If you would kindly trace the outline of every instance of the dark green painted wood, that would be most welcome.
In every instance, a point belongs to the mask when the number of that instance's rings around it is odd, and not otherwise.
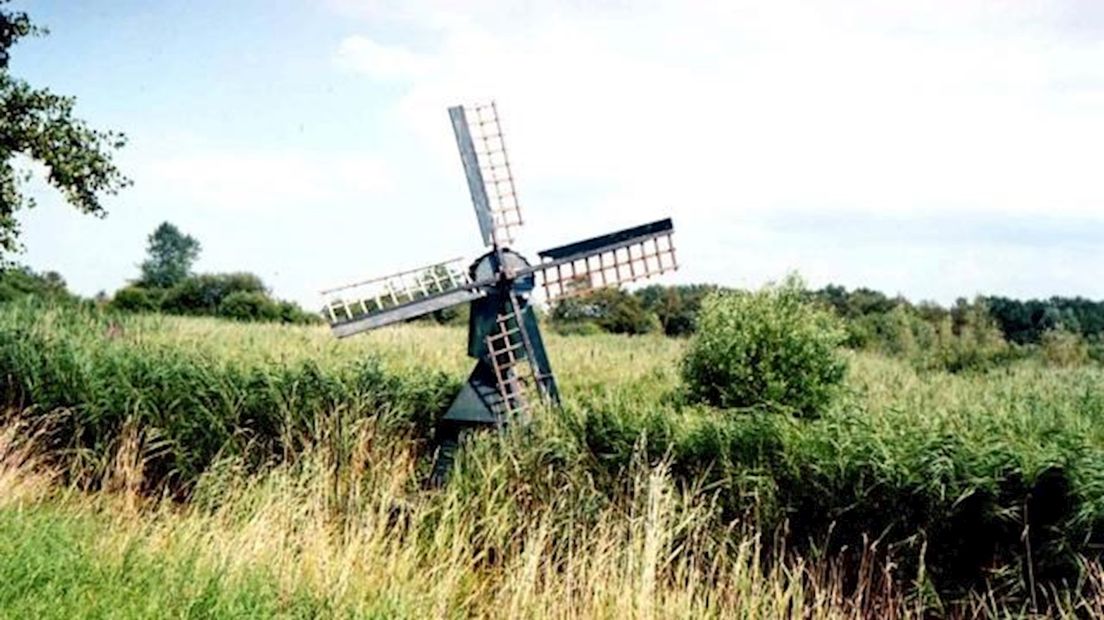
[[[449,113],[465,173],[468,185],[484,244],[488,246],[492,245],[494,241],[493,228],[494,224],[483,178],[463,106],[456,106],[449,109]]]
[[[649,238],[673,231],[673,224],[671,218],[667,218],[646,224],[560,246],[542,251],[538,253],[541,258],[547,260],[554,260],[563,259],[575,256],[589,255],[606,248],[624,246],[625,242],[638,238]],[[540,269],[539,265],[535,268]]]

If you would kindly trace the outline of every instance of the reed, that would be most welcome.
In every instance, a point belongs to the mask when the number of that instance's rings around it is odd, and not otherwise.
[[[413,614],[459,608],[477,615],[511,608],[530,616],[556,597],[561,613],[669,615],[680,605],[708,613],[740,609],[766,588],[786,600],[839,602],[843,614],[863,600],[889,601],[899,611],[990,595],[1002,609],[1043,608],[1051,600],[1083,605],[1082,592],[1095,591],[1096,560],[1104,518],[1104,371],[1097,367],[1052,368],[1028,360],[986,373],[927,372],[882,356],[851,353],[842,399],[812,420],[685,403],[677,371],[685,343],[660,337],[550,336],[549,347],[567,399],[563,412],[542,412],[531,429],[478,440],[465,451],[460,474],[442,493],[421,490],[432,423],[469,369],[460,329],[411,324],[337,342],[323,328],[235,324],[212,319],[112,315],[86,309],[7,304],[0,308],[0,384],[7,426],[36,437],[35,459],[51,478],[26,488],[82,488],[91,497],[128,497],[134,509],[110,508],[143,526],[133,533],[158,561],[220,546],[185,537],[186,532],[221,532],[244,559],[208,554],[205,566],[280,585],[277,598],[301,592],[304,601],[344,601],[359,612],[395,608]],[[376,589],[345,563],[374,556]],[[854,587],[886,568],[887,595]],[[265,556],[264,531],[284,553],[323,544],[304,555]],[[774,597],[761,614],[780,610]],[[640,591],[666,592],[640,599]]]

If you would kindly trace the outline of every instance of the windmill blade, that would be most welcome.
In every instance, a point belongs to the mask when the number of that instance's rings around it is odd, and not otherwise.
[[[672,238],[673,226],[670,218],[538,252],[542,262],[527,271],[538,273],[547,301],[584,294],[595,289],[635,281],[678,269]]]
[[[485,296],[485,283],[472,283],[462,265],[462,258],[452,260],[322,291],[326,301],[324,312],[336,337],[344,337],[412,318]]]
[[[512,230],[522,224],[522,220],[511,170],[495,102],[484,104],[451,107],[449,113],[483,240],[486,246],[497,246],[513,242]]]

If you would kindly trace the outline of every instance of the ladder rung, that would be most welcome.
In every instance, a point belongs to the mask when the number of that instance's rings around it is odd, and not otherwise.
[[[491,348],[492,355],[503,355],[523,348],[523,344],[512,344],[512,345],[499,349]]]

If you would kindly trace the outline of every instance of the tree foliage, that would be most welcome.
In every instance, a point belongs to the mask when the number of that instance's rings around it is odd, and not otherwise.
[[[38,273],[25,266],[9,266],[0,270],[0,302],[9,301],[29,296],[36,297],[52,301],[69,301],[76,298],[68,291],[65,280],[59,273],[52,271]]]
[[[994,318],[1010,341],[1020,344],[1040,343],[1047,332],[1054,330],[1062,330],[1078,334],[1086,338],[1096,338],[1104,336],[1104,301],[1094,301],[1080,297],[1055,297],[1047,299],[1016,300],[1003,297],[987,297],[986,301]]]
[[[280,318],[280,310],[278,304],[263,292],[247,291],[236,291],[227,295],[220,303],[218,309],[218,315],[227,318],[240,321],[274,321]]]
[[[159,310],[165,291],[157,289],[150,289],[137,285],[130,285],[116,292],[110,302],[110,306],[118,310],[129,312],[154,312]]]
[[[577,333],[587,330],[582,325],[592,324],[604,332],[635,335],[655,332],[661,329],[658,319],[646,309],[640,299],[620,289],[614,288],[602,288],[581,297],[572,297],[560,300],[552,309],[551,318],[553,325],[566,332]]]
[[[23,186],[31,174],[16,167],[16,157],[22,155],[43,165],[50,183],[59,190],[68,202],[82,212],[98,216],[106,214],[101,199],[116,192],[131,183],[113,163],[113,152],[125,145],[125,137],[119,133],[94,129],[73,115],[75,98],[57,95],[46,89],[36,88],[9,73],[10,48],[22,38],[46,32],[34,25],[26,13],[9,11],[3,7],[9,0],[0,0],[0,257],[20,250],[19,227],[14,215],[21,209],[34,206],[34,199],[24,194]]]
[[[254,274],[243,272],[218,274],[202,274],[186,277],[168,289],[150,288],[135,284],[123,288],[116,292],[110,304],[113,309],[130,312],[162,312],[170,314],[201,316],[216,316],[243,321],[270,321],[297,324],[308,324],[320,322],[320,315],[307,312],[293,302],[275,299],[269,294],[262,280]]]
[[[200,243],[192,236],[183,234],[176,226],[168,222],[162,222],[148,238],[147,257],[140,266],[141,272],[139,284],[145,287],[160,288],[169,288],[184,280],[191,273],[191,268],[201,249]]]
[[[185,235],[173,224],[164,221],[148,238],[147,258],[141,265],[141,275],[138,281],[117,291],[109,304],[114,309],[129,312],[159,312],[182,315],[216,316],[243,321],[277,321],[285,323],[308,324],[321,321],[319,315],[305,311],[296,303],[273,298],[259,276],[247,272],[192,274],[191,267],[200,250],[200,243],[189,235]]]
[[[696,330],[697,317],[703,300],[710,294],[719,290],[718,285],[704,284],[670,286],[652,285],[637,290],[633,294],[642,303],[645,310],[655,315],[662,327],[665,334],[669,336],[688,336]]]
[[[162,303],[162,310],[174,314],[217,315],[224,300],[233,293],[254,293],[267,295],[266,287],[259,277],[251,273],[239,272],[220,274],[202,274],[184,279],[168,290]]]

